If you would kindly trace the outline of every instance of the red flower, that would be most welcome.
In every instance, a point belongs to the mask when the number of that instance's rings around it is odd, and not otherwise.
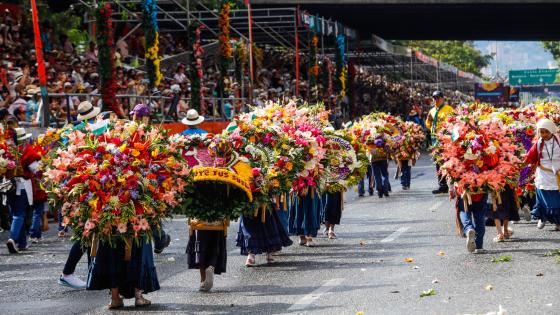
[[[136,176],[131,176],[127,178],[126,185],[127,189],[137,189],[138,185],[138,180]]]
[[[144,214],[144,210],[143,206],[136,202],[134,203],[135,211],[136,215],[140,215]]]

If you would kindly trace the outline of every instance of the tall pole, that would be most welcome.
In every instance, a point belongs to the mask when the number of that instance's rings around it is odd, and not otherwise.
[[[249,55],[250,77],[250,82],[249,93],[252,93],[252,89],[254,80],[254,75],[253,54],[253,46],[252,25],[252,17],[251,6],[249,0],[245,0],[245,3],[247,7],[248,13],[249,38]],[[253,98],[250,94],[249,99]]]
[[[298,28],[300,20],[299,13],[299,4],[296,11],[296,22],[294,27],[295,35],[295,81],[296,79],[295,86],[295,96],[298,97],[299,95],[299,51]]]

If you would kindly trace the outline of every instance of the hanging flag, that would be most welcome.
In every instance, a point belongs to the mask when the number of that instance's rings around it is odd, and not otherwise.
[[[38,66],[37,72],[38,70],[39,81],[41,86],[45,86],[47,83],[47,79],[44,60],[42,43],[37,10],[36,4],[36,0],[31,0],[32,12],[32,16],[34,35],[34,39],[36,54],[36,59]]]

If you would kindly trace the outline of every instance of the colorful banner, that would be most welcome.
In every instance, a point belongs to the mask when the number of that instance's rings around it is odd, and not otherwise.
[[[509,101],[512,102],[519,102],[520,98],[520,89],[517,87],[509,87]]]
[[[507,103],[509,100],[509,88],[502,83],[483,83],[481,84],[475,84],[475,99],[482,102],[491,103]]]

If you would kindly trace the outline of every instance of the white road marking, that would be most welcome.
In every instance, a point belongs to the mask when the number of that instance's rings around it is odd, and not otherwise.
[[[443,200],[439,200],[439,201],[435,203],[430,207],[429,211],[434,211],[438,209],[443,203]]]
[[[308,307],[312,303],[318,299],[324,294],[330,291],[335,287],[341,284],[345,279],[343,278],[335,278],[326,282],[321,286],[312,292],[306,295],[299,300],[294,303],[290,308],[288,308],[289,311],[306,309],[304,308]]]
[[[409,227],[402,227],[400,228],[385,238],[380,241],[382,243],[386,243],[394,241],[396,239],[405,232],[411,228]]]

